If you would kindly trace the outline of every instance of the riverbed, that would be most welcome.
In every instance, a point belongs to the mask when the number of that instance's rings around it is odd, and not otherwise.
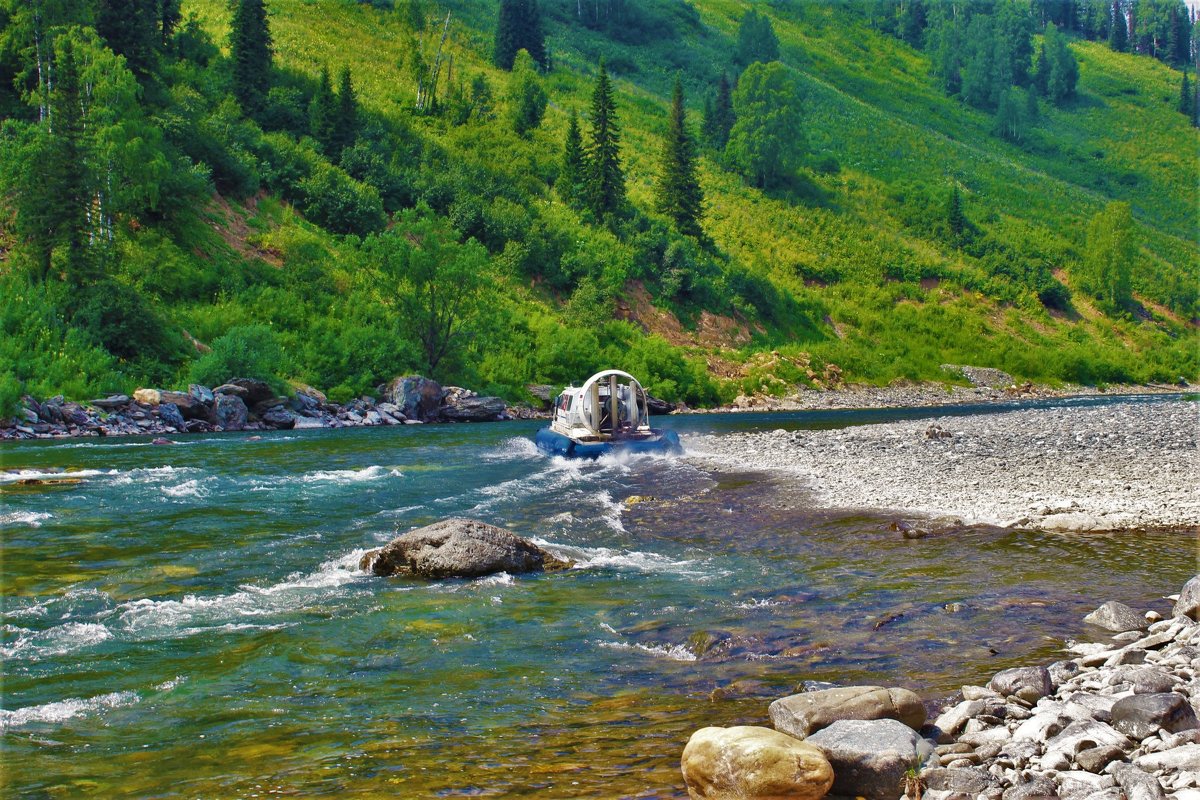
[[[881,682],[939,698],[1008,666],[1055,658],[1070,638],[1089,634],[1079,619],[1104,599],[1151,607],[1195,572],[1195,534],[1185,531],[1071,534],[970,525],[914,540],[893,531],[891,512],[832,509],[786,476],[748,467],[714,472],[686,459],[643,457],[583,463],[544,458],[529,444],[535,422],[188,437],[172,447],[135,439],[19,443],[3,447],[3,688],[0,747],[5,795],[63,797],[331,796],[684,797],[677,759],[691,731],[706,724],[765,723],[768,702],[800,685]],[[403,530],[453,515],[469,515],[508,527],[577,562],[568,573],[431,583],[369,577],[357,569],[359,555]],[[716,415],[665,419],[689,444],[753,430],[811,430],[929,418],[946,410]],[[1006,412],[994,407],[956,409],[963,416]]]

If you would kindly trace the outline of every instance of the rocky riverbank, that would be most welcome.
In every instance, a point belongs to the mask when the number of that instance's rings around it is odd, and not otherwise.
[[[502,398],[482,396],[461,387],[444,386],[420,376],[402,376],[377,389],[380,400],[365,396],[343,404],[331,403],[321,391],[303,385],[285,397],[262,381],[236,377],[212,389],[192,383],[185,392],[148,388],[138,389],[132,396],[114,395],[85,402],[67,402],[61,396],[42,401],[25,396],[21,412],[16,418],[0,422],[0,440],[89,436],[165,435],[229,431],[252,431],[422,424],[433,422],[491,421],[541,416],[542,411],[528,406],[509,407]]]
[[[1098,407],[1037,409],[862,426],[838,430],[752,433],[694,437],[684,441],[690,458],[700,466],[718,470],[779,472],[794,477],[797,490],[812,492],[815,505],[844,509],[886,509],[919,518],[913,531],[970,524],[1049,530],[1098,530],[1195,527],[1200,524],[1200,495],[1194,486],[1200,468],[1196,441],[1200,404],[1175,398],[1131,400]]]
[[[967,685],[927,724],[925,708],[911,691],[899,688],[845,687],[795,695],[772,702],[768,713],[775,730],[754,726],[702,729],[693,735],[683,753],[681,767],[691,798],[818,798],[827,793],[878,800],[922,797],[926,800],[1062,798],[1066,800],[1200,800],[1200,574],[1188,581],[1172,607],[1142,611],[1109,601],[1084,619],[1111,639],[1070,645],[1071,658],[1048,665],[1008,669],[995,674],[986,687]]]

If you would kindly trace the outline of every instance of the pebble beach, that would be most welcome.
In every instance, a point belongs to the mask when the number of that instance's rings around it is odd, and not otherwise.
[[[761,471],[791,477],[797,491],[810,492],[816,505],[832,509],[884,509],[944,523],[1071,531],[1171,528],[1185,529],[1200,526],[1200,493],[1197,489],[1200,461],[1197,444],[1200,404],[1175,397],[1131,399],[1103,406],[1016,410],[990,414],[877,424],[827,431],[775,431],[692,437],[686,442],[689,458],[698,466],[716,471]]]

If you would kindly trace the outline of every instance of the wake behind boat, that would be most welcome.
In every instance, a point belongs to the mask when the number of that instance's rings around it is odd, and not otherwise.
[[[670,430],[652,429],[649,424],[649,413],[645,391],[633,376],[620,370],[606,370],[592,375],[580,388],[568,387],[555,399],[553,420],[549,426],[538,431],[535,437],[537,447],[548,454],[569,457],[595,458],[611,452],[654,453],[678,453],[682,450],[677,433]]]

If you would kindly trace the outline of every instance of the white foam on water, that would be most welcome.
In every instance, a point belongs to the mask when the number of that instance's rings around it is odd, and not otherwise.
[[[133,705],[141,701],[141,697],[136,692],[124,691],[110,693],[87,699],[74,698],[13,710],[0,709],[0,731],[35,723],[59,723],[77,717],[90,715],[110,709]]]
[[[8,483],[25,480],[44,480],[48,481],[83,478],[118,474],[118,470],[87,469],[64,471],[25,469],[0,471],[0,483]]]
[[[610,642],[598,642],[599,646],[610,649],[642,652],[660,658],[682,662],[693,662],[697,660],[697,655],[683,645],[649,645],[638,643]]]
[[[780,601],[773,601],[769,599],[761,599],[750,598],[749,600],[734,604],[737,609],[756,609],[767,608],[782,605]]]
[[[676,560],[660,554],[637,551],[623,551],[602,547],[589,548],[551,542],[535,537],[530,540],[559,557],[574,562],[574,569],[604,568],[628,569],[642,572],[707,578],[729,573],[705,571],[701,562],[691,559]]]
[[[514,576],[506,572],[501,572],[495,574],[479,578],[472,582],[474,585],[483,587],[496,586],[507,586],[516,584]]]
[[[480,455],[481,460],[491,463],[526,460],[541,457],[541,453],[532,439],[527,437],[513,437],[506,440],[496,447],[486,450]]]
[[[612,495],[606,490],[602,490],[591,495],[601,508],[601,520],[612,529],[619,532],[625,532],[625,528],[620,517],[625,509],[624,504],[613,500]]]
[[[208,496],[209,492],[203,487],[198,479],[193,479],[175,486],[164,486],[161,490],[164,495],[174,498],[204,498]]]
[[[6,660],[35,659],[65,655],[95,645],[112,638],[114,634],[105,625],[97,623],[68,622],[45,630],[38,631],[6,625],[5,631],[16,635],[16,639],[0,647],[0,657]]]
[[[159,467],[145,468],[137,468],[124,472],[113,470],[108,474],[117,474],[117,477],[113,480],[112,485],[117,486],[158,482],[176,479],[181,476],[199,471],[195,468],[185,467],[174,467],[167,464]]]
[[[358,483],[371,482],[387,478],[397,477],[403,477],[401,470],[375,465],[360,469],[326,470],[310,472],[300,477],[301,482],[309,484],[316,484],[331,483],[337,485],[348,485]]]
[[[278,622],[247,622],[251,619],[287,614],[326,600],[342,586],[359,580],[367,574],[358,569],[359,560],[366,550],[360,549],[324,562],[315,572],[306,574],[296,573],[276,584],[265,587],[244,585],[231,594],[211,596],[187,595],[179,600],[162,600],[142,599],[121,604],[117,609],[119,623],[123,631],[137,638],[179,638],[216,630],[261,629],[275,629],[290,624]]]
[[[53,514],[46,512],[35,512],[18,511],[0,514],[0,526],[21,525],[25,525],[31,527],[41,527],[42,521],[53,518]]]
[[[176,676],[175,678],[162,683],[154,687],[158,691],[165,692],[170,691],[176,688],[187,680],[187,676]]]

